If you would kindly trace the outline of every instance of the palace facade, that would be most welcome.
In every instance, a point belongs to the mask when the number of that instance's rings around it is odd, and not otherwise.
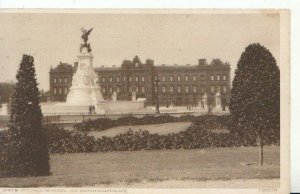
[[[130,60],[124,60],[120,67],[98,67],[94,68],[99,77],[99,81],[104,99],[110,100],[113,92],[116,91],[118,100],[131,100],[132,91],[135,91],[137,98],[146,98],[146,105],[155,105],[158,94],[159,105],[166,106],[172,104],[179,106],[197,106],[205,93],[208,97],[208,102],[211,106],[215,104],[215,96],[218,91],[221,95],[222,106],[227,106],[230,98],[230,73],[231,69],[229,63],[225,63],[219,59],[214,59],[209,63],[204,59],[199,59],[197,65],[163,65],[155,66],[153,60],[149,59],[142,63],[138,56]],[[50,74],[50,97],[52,101],[65,101],[70,88],[72,84],[72,76],[76,71],[78,63],[71,64],[61,63],[55,68],[51,67]],[[155,80],[159,80],[158,85]]]

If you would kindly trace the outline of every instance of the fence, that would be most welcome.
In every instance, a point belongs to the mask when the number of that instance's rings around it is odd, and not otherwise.
[[[45,115],[43,118],[43,124],[57,123],[58,124],[72,124],[79,123],[85,120],[91,119],[92,120],[101,118],[105,118],[116,119],[124,117],[133,116],[131,117],[141,118],[145,116],[150,114],[152,115],[155,113],[136,113],[116,114],[85,114],[81,113],[83,114],[74,114],[54,115]],[[208,113],[204,112],[181,112],[179,113],[166,113],[154,114],[157,115],[168,115],[176,117],[179,117],[183,115],[191,115],[198,116],[203,115]],[[230,113],[226,112],[214,112],[211,114],[216,115],[227,115]]]

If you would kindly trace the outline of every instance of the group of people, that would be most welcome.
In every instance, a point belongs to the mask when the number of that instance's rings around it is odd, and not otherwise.
[[[94,105],[90,105],[89,108],[89,114],[95,114],[96,112],[96,107]]]
[[[195,107],[192,105],[187,105],[186,108],[187,110],[191,110]]]

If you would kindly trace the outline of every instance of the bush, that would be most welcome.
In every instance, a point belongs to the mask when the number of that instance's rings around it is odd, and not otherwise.
[[[101,131],[114,127],[121,126],[136,125],[140,125],[157,124],[174,122],[193,121],[194,117],[196,116],[189,115],[185,115],[178,117],[174,117],[167,114],[157,116],[153,115],[146,115],[142,118],[138,118],[131,116],[122,117],[115,120],[107,118],[103,118],[92,120],[91,119],[82,121],[81,123],[74,125],[74,129],[78,131],[88,132],[89,131]]]
[[[124,151],[149,150],[176,149],[198,149],[205,148],[226,147],[249,146],[257,146],[257,134],[245,133],[246,134],[232,132],[226,133],[214,133],[209,129],[214,129],[219,127],[223,128],[227,128],[230,122],[229,116],[222,116],[204,115],[206,116],[193,117],[185,116],[176,118],[176,117],[165,116],[163,117],[147,116],[141,119],[130,117],[128,119],[122,118],[117,121],[120,123],[128,123],[135,125],[142,123],[154,123],[168,121],[182,121],[193,120],[192,125],[186,131],[182,131],[178,133],[173,133],[165,135],[152,134],[144,130],[134,131],[130,129],[125,133],[112,137],[103,137],[96,139],[84,133],[75,131],[66,131],[53,125],[48,132],[49,142],[49,151],[53,153],[95,152]],[[274,144],[279,145],[279,134],[267,135],[268,139],[264,139],[266,145]],[[111,126],[114,124],[107,124],[102,126]],[[112,119],[109,123],[113,123]]]
[[[52,153],[63,153],[92,152],[93,150],[94,145],[96,142],[95,138],[86,134],[76,132],[72,131],[68,131],[55,125],[52,125],[48,127],[46,131],[48,139],[49,147],[49,152]]]
[[[178,133],[173,133],[165,135],[152,134],[144,130],[134,131],[130,129],[125,133],[112,137],[102,137],[97,139],[82,132],[65,130],[55,125],[49,125],[46,130],[49,146],[49,152],[54,153],[102,152],[119,151],[155,150],[172,149],[197,149],[223,147],[257,146],[257,135],[253,133],[237,133],[233,132],[225,133],[214,133],[210,130],[222,126],[224,129],[228,123],[228,116],[214,116],[205,116],[193,117],[193,121],[191,126],[186,131],[182,131]],[[272,134],[265,135],[264,144],[269,145],[274,144],[279,146],[279,134],[274,133]],[[0,134],[0,140],[5,139],[5,133]],[[136,122],[137,120],[132,119],[131,122]],[[148,121],[155,123],[156,121]]]

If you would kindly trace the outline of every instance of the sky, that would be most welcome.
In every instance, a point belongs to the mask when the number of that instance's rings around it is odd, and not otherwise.
[[[195,66],[200,58],[206,58],[209,62],[216,57],[231,64],[231,73],[233,78],[237,63],[243,51],[249,44],[260,43],[270,50],[279,65],[280,37],[280,16],[275,14],[194,14],[181,13],[177,14],[148,14],[136,13],[132,14],[102,13],[0,13],[0,23],[2,27],[0,31],[0,81],[15,81],[15,76],[23,54],[34,55],[37,78],[40,89],[49,90],[49,69],[58,65],[60,61],[72,64],[76,61],[79,51],[81,32],[81,27],[89,28],[93,27],[89,39],[94,57],[94,67],[104,66],[109,67],[113,65],[119,67],[124,59],[131,59],[137,54],[143,62],[149,58],[154,60],[155,65],[165,64],[170,65],[176,64],[181,65],[190,64]]]

